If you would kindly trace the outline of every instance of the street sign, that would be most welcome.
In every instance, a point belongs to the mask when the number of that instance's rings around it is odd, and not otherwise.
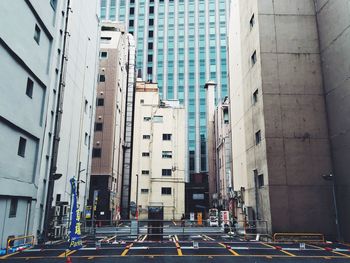
[[[87,219],[91,219],[91,208],[93,207],[89,206],[86,206],[85,213],[85,218]]]
[[[195,215],[192,211],[190,214],[190,221],[194,221],[195,219]]]

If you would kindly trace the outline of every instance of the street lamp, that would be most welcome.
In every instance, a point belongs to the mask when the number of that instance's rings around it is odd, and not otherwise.
[[[337,240],[340,241],[341,237],[340,232],[340,228],[338,216],[337,202],[336,200],[335,183],[335,179],[333,174],[331,172],[330,174],[322,175],[323,179],[327,181],[332,181],[332,188],[333,200],[335,212],[335,220],[337,232]]]

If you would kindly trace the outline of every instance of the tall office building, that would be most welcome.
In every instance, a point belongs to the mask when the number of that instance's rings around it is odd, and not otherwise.
[[[216,102],[227,95],[227,71],[226,44],[227,20],[229,7],[228,0],[141,0],[137,1],[131,0],[101,0],[101,19],[108,20],[126,21],[127,30],[135,35],[137,55],[136,64],[138,69],[142,69],[142,75],[143,79],[158,83],[160,97],[167,100],[177,99],[185,106],[187,113],[187,146],[186,157],[189,161],[186,166],[187,175],[208,171],[207,156],[206,102],[206,95],[204,87],[207,80],[212,79],[217,83],[216,96]]]

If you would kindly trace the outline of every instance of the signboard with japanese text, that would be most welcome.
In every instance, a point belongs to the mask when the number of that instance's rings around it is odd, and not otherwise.
[[[72,204],[71,217],[71,221],[69,239],[69,249],[72,250],[76,250],[81,248],[82,246],[81,234],[80,225],[80,212],[78,208],[77,207],[77,200],[76,183],[74,178],[73,177],[70,181],[72,189]]]

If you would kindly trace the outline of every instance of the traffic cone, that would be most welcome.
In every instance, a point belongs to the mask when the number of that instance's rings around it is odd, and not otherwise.
[[[72,261],[70,257],[68,256],[66,259],[66,263],[72,263]]]

